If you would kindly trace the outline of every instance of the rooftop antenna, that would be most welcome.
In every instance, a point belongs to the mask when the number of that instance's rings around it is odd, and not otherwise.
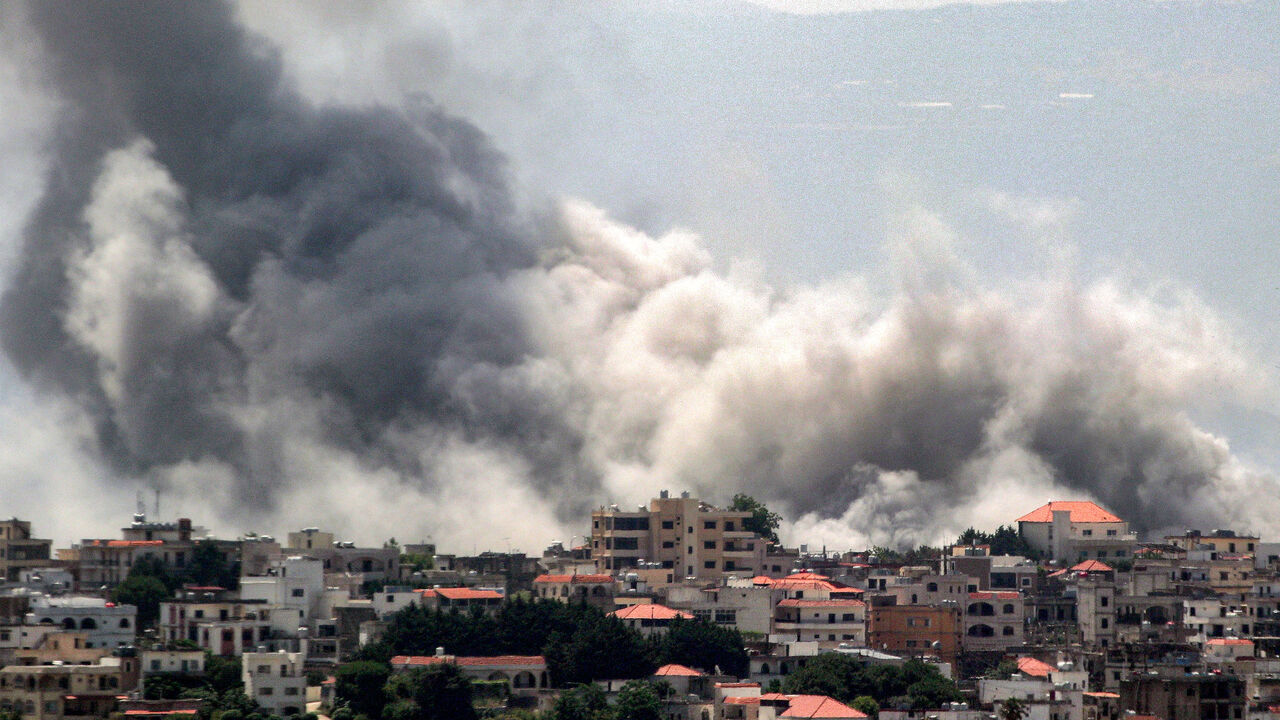
[[[161,492],[159,488],[155,488],[155,494],[154,515],[159,522],[161,518],[160,511],[160,498]]]

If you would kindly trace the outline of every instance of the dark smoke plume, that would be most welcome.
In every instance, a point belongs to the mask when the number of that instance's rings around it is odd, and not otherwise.
[[[407,113],[312,106],[284,82],[277,54],[238,27],[224,3],[40,2],[27,7],[47,54],[50,79],[65,100],[44,194],[26,229],[19,265],[0,305],[4,350],[28,379],[79,406],[92,421],[94,446],[120,478],[148,480],[182,498],[222,498],[210,511],[239,522],[319,523],[371,535],[404,525],[449,540],[496,541],[490,522],[531,544],[582,526],[585,507],[603,501],[642,502],[662,488],[689,489],[715,501],[750,492],[794,518],[790,539],[832,544],[939,542],[970,524],[993,528],[1050,499],[1096,498],[1144,529],[1232,523],[1260,531],[1269,527],[1276,480],[1235,459],[1225,441],[1197,427],[1185,410],[1203,397],[1245,396],[1259,388],[1252,366],[1214,315],[1190,297],[1164,301],[1108,281],[1081,287],[1061,272],[1012,290],[987,288],[956,256],[946,224],[917,208],[907,208],[893,240],[896,278],[887,298],[857,278],[783,293],[741,273],[717,274],[697,238],[678,232],[652,238],[572,199],[545,216],[524,211],[506,182],[502,158],[475,127],[430,105]],[[1041,230],[1058,212],[993,197],[992,210]]]

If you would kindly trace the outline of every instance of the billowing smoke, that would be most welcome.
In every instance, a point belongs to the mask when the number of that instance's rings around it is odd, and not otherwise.
[[[27,225],[20,262],[1,306],[4,350],[34,385],[73,402],[90,422],[93,446],[113,475],[216,503],[207,510],[240,523],[321,524],[378,537],[390,529],[493,544],[505,534],[532,544],[583,527],[586,508],[605,501],[641,502],[662,488],[687,489],[721,502],[741,490],[765,499],[794,519],[791,539],[840,544],[937,542],[970,524],[993,527],[1051,498],[1096,498],[1145,529],[1227,522],[1265,530],[1270,506],[1255,499],[1276,480],[1237,461],[1224,440],[1197,427],[1186,411],[1202,398],[1255,392],[1254,368],[1213,314],[1190,296],[1165,299],[1113,282],[1079,284],[1060,271],[1011,289],[989,288],[955,256],[947,227],[920,209],[910,209],[893,239],[895,276],[887,297],[859,278],[781,293],[744,270],[718,274],[695,236],[678,232],[651,238],[576,200],[551,211],[529,210],[507,186],[502,158],[475,127],[426,103],[410,113],[313,106],[290,88],[271,49],[236,26],[230,7],[216,3],[41,3],[28,7],[65,106],[42,199]],[[997,197],[992,208],[1043,226],[1046,215]]]

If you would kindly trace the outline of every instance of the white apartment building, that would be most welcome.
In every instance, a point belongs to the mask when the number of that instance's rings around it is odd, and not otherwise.
[[[303,670],[304,658],[302,653],[277,652],[273,653],[247,652],[242,655],[242,678],[245,688],[245,694],[270,713],[284,717],[305,712],[306,702],[306,678]]]
[[[87,634],[87,643],[90,648],[112,648],[133,645],[136,634],[136,622],[137,608],[132,605],[117,605],[102,598],[78,596],[32,598],[30,610],[25,619],[26,625],[58,625],[67,630],[78,630]]]
[[[288,607],[301,610],[305,619],[317,618],[325,587],[323,562],[310,557],[291,556],[270,561],[266,575],[253,577],[241,577],[240,598],[246,601],[261,600],[274,607]]]

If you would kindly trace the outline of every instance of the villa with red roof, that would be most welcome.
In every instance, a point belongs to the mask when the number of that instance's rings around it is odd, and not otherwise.
[[[610,608],[614,605],[613,600],[615,593],[615,582],[613,577],[607,574],[542,574],[533,579],[533,592],[535,597],[543,599],[553,599],[563,602],[585,602],[603,608]]]
[[[609,614],[620,619],[628,626],[646,636],[663,633],[677,617],[691,621],[695,616],[689,613],[673,609],[663,605],[654,603],[638,603],[618,610]]]
[[[828,696],[799,694],[761,693],[759,684],[718,684],[716,688],[715,717],[727,720],[780,720],[785,719],[855,720],[868,717],[865,714]]]
[[[506,681],[513,696],[532,696],[537,694],[538,690],[550,687],[545,658],[541,655],[531,656],[510,655],[485,657],[470,657],[438,654],[433,656],[394,656],[390,662],[393,671],[403,672],[420,667],[428,667],[445,663],[455,665],[463,675],[475,680]]]
[[[428,609],[440,609],[447,610],[455,608],[464,612],[473,607],[480,607],[489,613],[496,612],[503,602],[504,596],[500,593],[494,590],[453,587],[415,590],[421,595],[421,604]]]
[[[1052,501],[1016,519],[1019,533],[1031,547],[1056,560],[1079,561],[1088,559],[1129,558],[1136,546],[1137,536],[1130,531],[1128,522],[1090,501]]]

